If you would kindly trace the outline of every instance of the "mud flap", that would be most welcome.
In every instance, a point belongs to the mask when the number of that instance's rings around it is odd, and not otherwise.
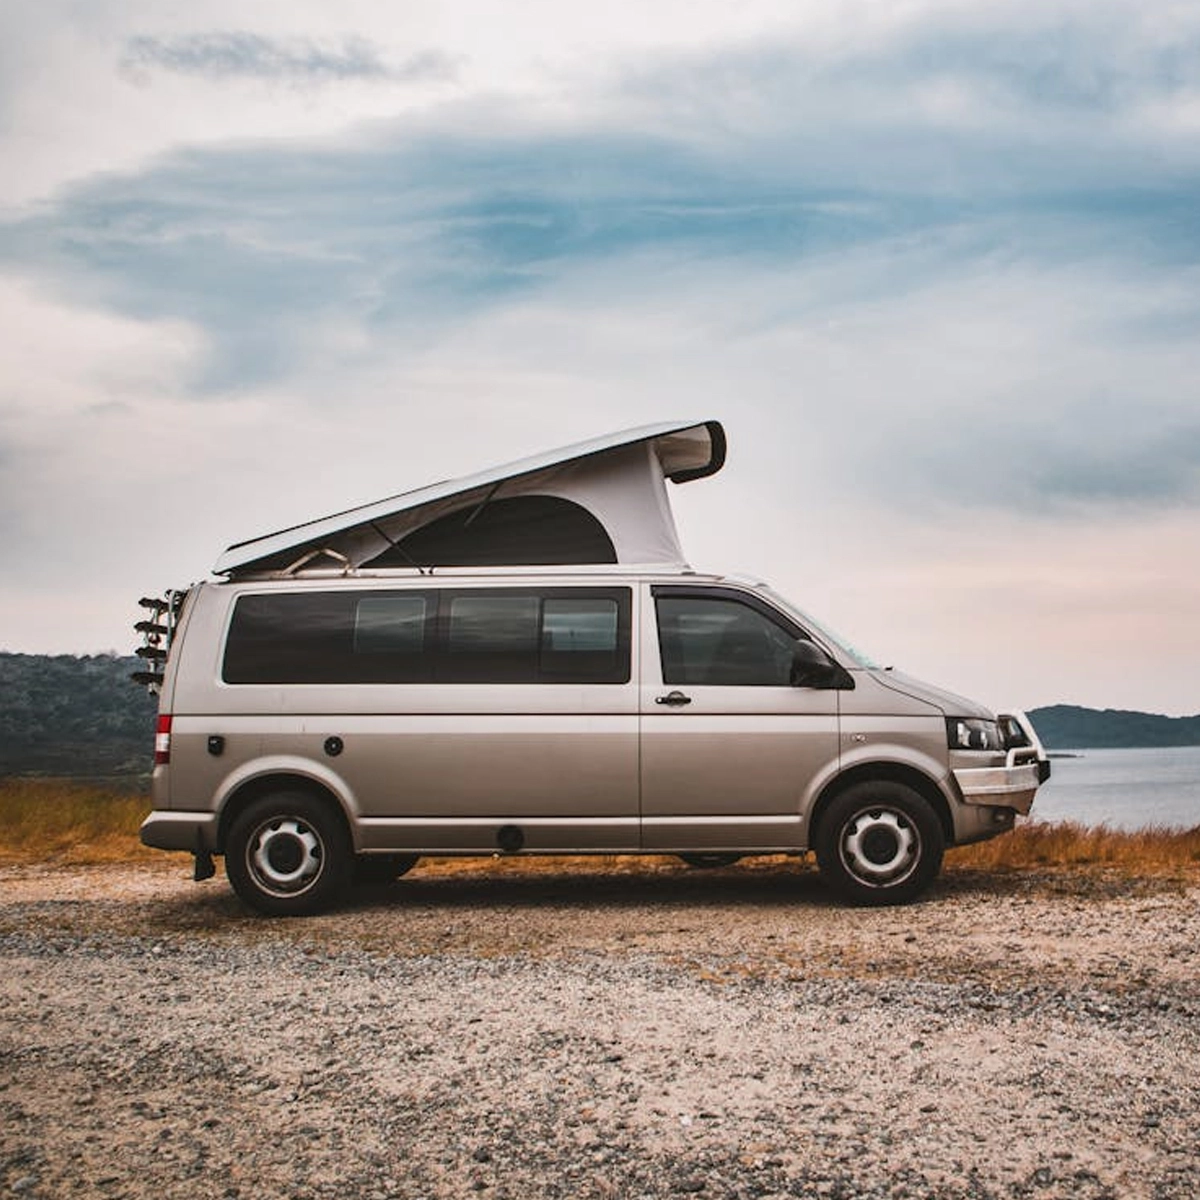
[[[194,855],[194,866],[193,881],[200,882],[215,876],[215,865],[211,853],[207,851],[196,851]]]

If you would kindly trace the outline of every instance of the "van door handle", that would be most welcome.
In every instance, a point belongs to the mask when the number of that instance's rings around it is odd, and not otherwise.
[[[655,697],[655,704],[665,705],[676,707],[687,705],[692,702],[690,697],[678,690],[674,690],[664,696]]]

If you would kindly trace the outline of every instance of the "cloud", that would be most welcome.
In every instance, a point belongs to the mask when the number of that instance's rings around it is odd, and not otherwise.
[[[214,80],[249,79],[311,86],[350,81],[425,82],[451,79],[457,69],[450,56],[429,50],[397,64],[389,64],[377,46],[363,38],[347,38],[335,43],[302,38],[272,38],[245,31],[219,31],[166,37],[138,36],[128,39],[120,64],[122,71],[134,81],[147,82],[153,69]]]
[[[835,77],[923,89],[952,81],[977,102],[976,114],[993,118],[1020,110],[1027,114],[1097,113],[1111,114],[1141,103],[1148,96],[1174,95],[1194,89],[1200,68],[1200,26],[1176,28],[1166,35],[1136,10],[1111,10],[1101,17],[1082,20],[1050,5],[1041,13],[1030,13],[1028,22],[1012,24],[1010,11],[986,9],[953,21],[914,27],[880,50],[837,61],[830,71]]]
[[[1030,485],[1037,494],[1067,506],[1085,506],[1097,502],[1148,508],[1177,504],[1200,505],[1200,418],[1176,415],[1163,417],[1146,411],[1142,405],[1136,409],[1137,423],[1130,429],[1131,406],[1122,403],[1119,418],[1097,437],[1084,432],[1067,444],[1061,441],[1046,448],[1050,451],[1029,464]],[[1096,407],[1079,415],[1095,421]]]
[[[654,291],[672,264],[722,276],[756,274],[778,304],[725,315],[732,329],[742,332],[751,312],[759,323],[861,318],[888,297],[910,299],[980,273],[995,278],[1036,261],[1043,280],[1078,261],[1106,264],[1094,274],[1108,282],[1127,270],[1144,277],[1156,259],[1176,279],[1181,263],[1200,259],[1200,219],[1190,202],[1190,182],[1163,177],[1126,182],[1115,165],[1103,195],[1082,188],[995,196],[985,186],[962,198],[902,188],[883,164],[873,185],[841,178],[841,149],[832,164],[818,154],[789,159],[775,143],[699,146],[663,135],[614,133],[588,125],[549,130],[520,112],[480,126],[473,111],[362,133],[350,143],[275,143],[180,152],[137,173],[99,177],[63,193],[56,203],[0,226],[0,260],[67,293],[128,317],[178,317],[207,331],[210,351],[195,387],[212,392],[283,378],[315,347],[325,325],[353,325],[401,344],[424,344],[448,328],[521,297],[552,293],[585,272],[609,272],[605,294],[613,304]],[[1185,286],[1171,318],[1181,332],[1193,327],[1200,296],[1194,279]],[[1114,320],[1162,321],[1149,304],[1133,312],[1117,293],[1110,300]],[[627,261],[624,283],[611,265]]]
[[[924,514],[955,508],[1057,513],[1197,503],[1197,444],[1190,382],[1200,374],[1200,227],[1190,149],[1181,142],[1152,152],[1122,131],[1147,102],[1186,86],[1187,37],[1175,60],[1137,23],[1093,30],[995,27],[910,25],[886,37],[833,46],[750,47],[628,77],[592,110],[554,119],[515,103],[464,103],[334,138],[223,145],[175,152],[132,172],[93,177],[0,228],[0,263],[59,295],[127,320],[178,322],[198,335],[183,390],[208,404],[263,389],[294,409],[385,375],[399,388],[424,367],[510,398],[540,372],[565,394],[678,396],[672,411],[694,411],[695,397],[753,395],[762,402],[761,435],[781,447],[773,470],[791,469],[795,433],[826,448],[805,484],[815,491],[849,473],[863,498]],[[281,78],[383,69],[383,56],[369,45],[269,42],[246,35],[200,35],[141,45],[146,63],[165,69]],[[923,101],[954,81],[961,110]],[[1109,65],[1098,51],[1129,45]]]
[[[627,70],[622,80],[621,113],[655,130],[674,129],[692,142],[744,143],[754,153],[770,143],[782,170],[813,170],[827,182],[924,196],[983,197],[1100,188],[1117,179],[1160,178],[1184,164],[1193,172],[1200,163],[1195,136],[1200,108],[1200,15],[1178,9],[1164,22],[1151,10],[1116,4],[1074,11],[1070,4],[1029,5],[1008,3],[939,11],[916,5],[890,24],[876,19],[819,30],[798,29],[793,37],[699,52],[670,62],[645,62]]]
[[[345,148],[329,145],[235,147],[177,155],[136,175],[102,177],[65,193],[57,205],[0,226],[0,258],[67,291],[129,316],[165,314],[199,323],[214,335],[209,388],[274,377],[284,368],[294,340],[305,338],[321,317],[355,318],[375,329],[422,331],[433,321],[453,320],[514,295],[550,286],[584,265],[650,250],[660,255],[799,253],[803,247],[862,236],[873,216],[826,206],[821,193],[785,192],[749,178],[732,185],[716,165],[670,142],[583,130],[568,136],[467,136],[455,128],[413,135],[406,130]]]
[[[868,457],[881,493],[889,489],[896,507],[911,512],[984,509],[1022,512],[1031,517],[1062,521],[1091,520],[1099,513],[1130,513],[1200,507],[1200,421],[1187,410],[1195,405],[1180,381],[1170,402],[1146,399],[1137,390],[1139,356],[1134,352],[1118,377],[1099,384],[1093,371],[1082,381],[1064,381],[1052,406],[1043,394],[1016,396],[988,390],[986,407],[966,400],[957,412],[953,406],[935,408],[935,426],[896,430],[887,446],[877,445]]]

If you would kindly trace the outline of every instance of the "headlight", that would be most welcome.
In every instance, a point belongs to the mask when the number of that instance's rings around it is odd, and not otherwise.
[[[946,719],[948,742],[950,750],[979,750],[1000,751],[1006,747],[998,722],[984,719],[951,717]]]

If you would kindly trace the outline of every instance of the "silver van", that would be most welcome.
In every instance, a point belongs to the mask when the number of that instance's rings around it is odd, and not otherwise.
[[[664,853],[703,867],[731,863],[743,855],[815,851],[822,874],[843,897],[860,903],[896,903],[917,896],[938,873],[944,848],[1009,831],[1050,772],[1046,755],[1023,713],[1002,714],[876,665],[761,583],[693,572],[681,559],[665,486],[714,474],[724,460],[724,430],[713,422],[648,426],[233,546],[216,566],[220,579],[147,601],[143,681],[160,691],[152,811],[141,830],[146,845],[195,853],[197,879],[209,876],[216,853],[240,899],[265,914],[308,914],[333,904],[354,878],[396,878],[424,855]]]

